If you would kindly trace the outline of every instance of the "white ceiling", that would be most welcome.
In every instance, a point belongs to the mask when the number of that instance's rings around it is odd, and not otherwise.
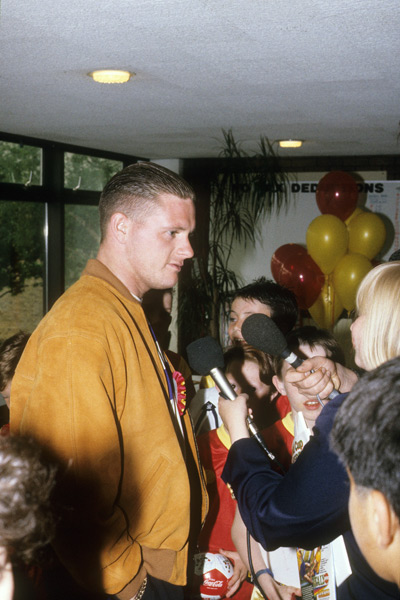
[[[261,133],[271,140],[292,137],[306,140],[301,150],[279,151],[282,156],[398,154],[400,150],[399,131],[400,107],[400,1],[395,0],[2,0],[0,8],[0,131],[150,158],[212,157],[218,155],[222,141],[222,129],[232,129],[236,139],[244,142],[246,149],[256,148]],[[105,67],[125,68],[138,74],[128,84],[115,86],[97,84],[85,75],[92,70]]]

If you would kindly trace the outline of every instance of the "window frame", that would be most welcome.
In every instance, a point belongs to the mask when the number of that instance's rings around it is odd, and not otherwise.
[[[122,162],[123,167],[141,160],[149,160],[146,158],[111,152],[12,134],[0,132],[0,140],[2,141],[38,147],[42,150],[42,185],[31,185],[16,183],[0,182],[0,201],[34,202],[45,203],[45,221],[44,225],[47,231],[47,238],[45,238],[45,263],[43,287],[43,315],[47,312],[58,298],[65,290],[64,274],[65,270],[64,227],[64,206],[68,204],[77,205],[98,205],[100,193],[86,190],[64,188],[64,153],[68,152],[115,160]]]

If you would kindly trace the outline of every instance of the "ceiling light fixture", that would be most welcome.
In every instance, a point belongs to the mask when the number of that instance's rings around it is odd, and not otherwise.
[[[302,146],[303,142],[304,141],[299,140],[295,140],[289,139],[287,140],[280,140],[279,142],[279,146],[282,148],[299,148]]]
[[[129,81],[135,74],[124,70],[119,70],[105,69],[103,70],[96,70],[88,74],[90,76],[94,79],[93,80],[99,83],[116,84],[125,83]]]

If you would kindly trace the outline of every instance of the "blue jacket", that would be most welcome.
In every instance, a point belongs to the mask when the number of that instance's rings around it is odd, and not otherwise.
[[[232,444],[221,478],[231,485],[235,494],[243,520],[253,537],[269,551],[282,546],[298,546],[308,549],[327,543],[343,533],[348,551],[353,573],[338,589],[338,600],[373,600],[400,599],[398,588],[377,576],[365,561],[351,532],[348,513],[349,483],[345,469],[329,446],[329,436],[337,410],[346,396],[341,394],[325,406],[314,427],[314,434],[295,463],[284,477],[272,470],[269,460],[253,438],[240,440]]]

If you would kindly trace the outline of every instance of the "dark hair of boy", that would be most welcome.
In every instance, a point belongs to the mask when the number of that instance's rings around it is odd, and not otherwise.
[[[357,487],[380,491],[387,499],[400,520],[400,496],[399,492],[400,466],[400,357],[397,357],[362,375],[341,406],[337,413],[331,435],[331,444],[333,449],[343,463],[349,470]]]
[[[29,338],[30,334],[20,331],[3,341],[0,347],[0,390],[4,389],[13,377],[18,363]]]
[[[264,276],[256,279],[251,283],[237,290],[231,298],[231,302],[237,298],[242,298],[246,300],[256,300],[270,307],[271,311],[271,317],[283,333],[287,333],[295,326],[298,316],[298,307],[296,298],[293,292],[271,280],[267,280]]]
[[[326,354],[333,362],[345,365],[345,357],[342,349],[335,337],[327,330],[318,328],[314,326],[304,326],[295,329],[288,334],[286,338],[289,350],[299,354],[299,347],[303,345],[308,345],[312,351],[316,346],[320,346],[325,349]],[[282,373],[282,367],[285,360],[281,357],[274,357],[273,362],[276,375],[280,377]],[[300,358],[308,358],[305,356],[301,356],[300,352]]]

